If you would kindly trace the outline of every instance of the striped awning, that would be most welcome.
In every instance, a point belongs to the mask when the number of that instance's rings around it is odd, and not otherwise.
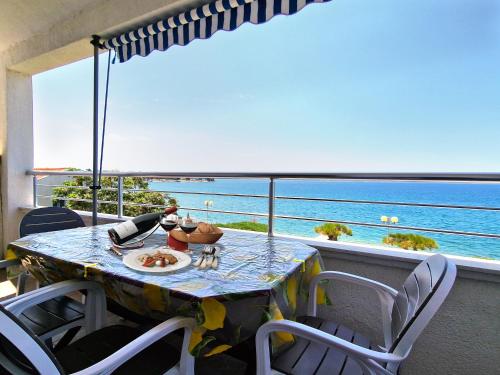
[[[331,0],[218,0],[180,14],[125,33],[101,42],[108,49],[114,49],[119,62],[124,62],[136,55],[147,56],[154,50],[164,51],[174,45],[186,45],[194,39],[207,39],[219,30],[233,31],[244,23],[249,22],[255,24],[265,23],[277,14],[290,15],[296,13],[310,3],[323,3]]]

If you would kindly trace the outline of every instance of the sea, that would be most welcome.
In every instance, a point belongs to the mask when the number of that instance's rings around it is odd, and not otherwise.
[[[398,217],[398,225],[425,228],[496,234],[500,235],[500,184],[492,183],[408,182],[305,180],[277,180],[275,184],[275,195],[280,196],[419,203],[489,207],[497,208],[497,211],[474,210],[370,204],[326,202],[275,199],[275,214],[280,215],[308,217],[336,221],[347,221],[380,224],[382,216]],[[267,195],[269,187],[267,180],[253,179],[217,179],[213,181],[167,181],[150,181],[150,189],[171,192],[170,196],[176,198],[181,207],[204,209],[206,200],[211,200],[213,204],[210,208],[214,210],[246,212],[268,214],[268,200],[261,198],[187,194],[179,192],[198,192],[261,195]],[[355,225],[348,225],[352,230],[352,236],[340,236],[339,241],[354,243],[383,245],[382,240],[388,233],[417,233],[434,239],[439,247],[435,252],[465,256],[496,259],[500,259],[500,239],[450,234],[398,230],[391,228],[374,228]],[[322,223],[285,219],[275,219],[274,228],[275,233],[317,238],[318,234],[313,229]],[[249,214],[232,214],[210,213],[188,210],[197,220],[215,223],[225,223],[243,221],[252,221],[267,223],[267,218]],[[179,214],[186,215],[185,211]]]

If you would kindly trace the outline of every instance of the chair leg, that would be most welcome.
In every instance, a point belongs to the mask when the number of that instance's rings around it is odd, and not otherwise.
[[[54,347],[54,351],[56,352],[69,344],[77,334],[80,330],[82,328],[78,326],[72,328],[67,331]]]

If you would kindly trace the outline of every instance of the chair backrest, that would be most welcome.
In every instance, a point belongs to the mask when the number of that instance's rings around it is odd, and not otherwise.
[[[0,304],[0,373],[2,366],[7,373],[40,374],[64,374],[63,369],[57,361],[55,357],[40,339],[35,335],[20,321]]]
[[[47,232],[75,228],[80,227],[84,227],[85,225],[82,218],[75,212],[69,209],[61,207],[45,207],[32,210],[24,216],[20,224],[20,236],[23,237],[30,234]]]
[[[411,348],[415,341],[432,318],[444,301],[451,289],[454,283],[456,275],[456,266],[448,259],[442,255],[437,254],[429,257],[418,265],[405,281],[399,290],[394,303],[392,313],[392,333],[393,343],[389,351],[395,354],[404,356]]]

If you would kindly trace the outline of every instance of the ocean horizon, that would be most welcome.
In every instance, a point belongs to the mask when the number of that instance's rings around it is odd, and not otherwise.
[[[490,183],[397,181],[393,182],[381,181],[281,180],[275,182],[275,196],[294,196],[298,197],[436,204],[493,207],[500,207],[500,184]],[[333,221],[349,221],[380,224],[380,216],[398,217],[398,225],[471,232],[500,234],[500,211],[492,211],[421,207],[331,202],[320,202],[276,199],[275,204],[275,215],[281,215],[309,217]],[[436,252],[465,256],[500,259],[500,239],[416,231],[377,228],[349,225],[353,232],[353,236],[341,236],[338,241],[364,244],[383,245],[382,240],[388,233],[417,233],[433,239],[440,245]],[[166,181],[150,181],[150,189],[160,191],[171,191],[264,195],[268,195],[268,181],[257,179],[216,179],[212,181]],[[267,214],[268,200],[263,198],[196,195],[174,193],[169,195],[177,199],[180,206],[203,210],[205,200],[213,201],[212,209]],[[313,229],[322,223],[287,219],[275,219],[274,226],[275,233],[317,238],[318,234]],[[193,211],[189,214],[200,220],[221,223],[244,221],[254,221],[266,224],[268,219],[250,214],[242,215],[212,213]]]

